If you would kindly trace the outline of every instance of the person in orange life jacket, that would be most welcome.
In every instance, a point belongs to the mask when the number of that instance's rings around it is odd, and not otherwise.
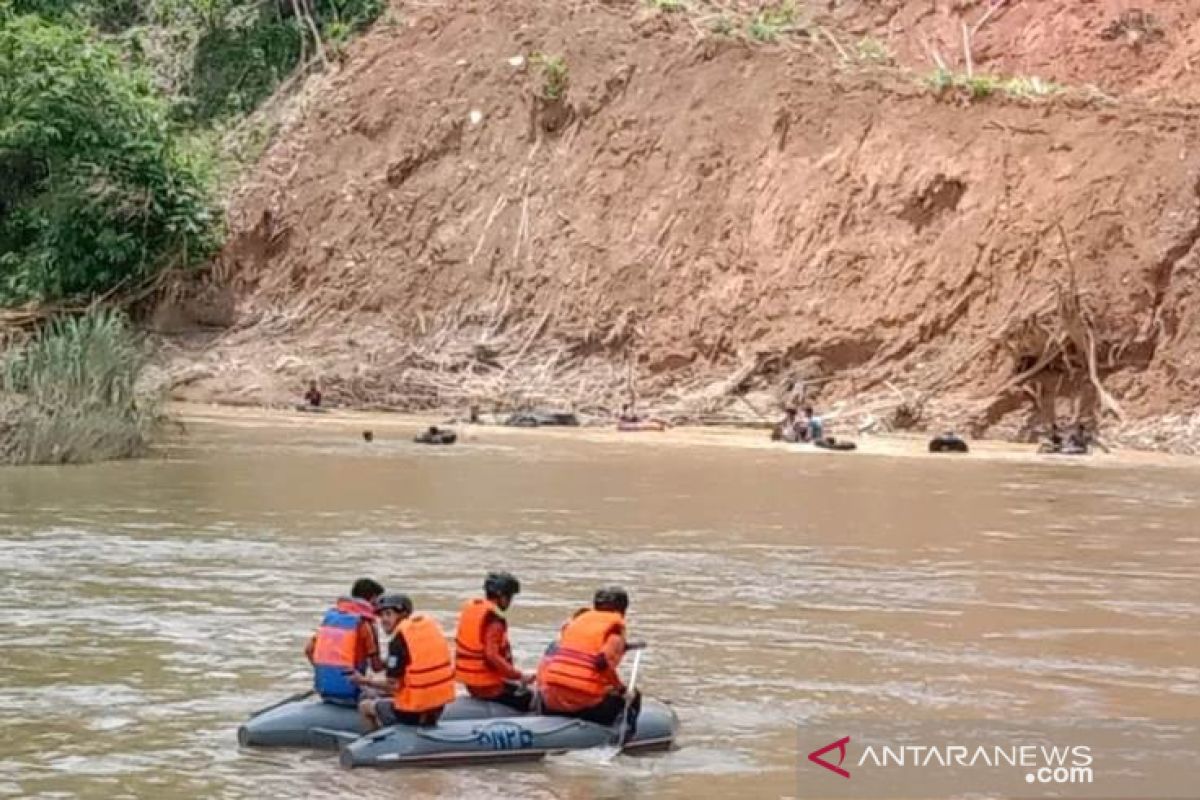
[[[365,672],[369,668],[380,672],[383,668],[375,622],[374,601],[385,592],[379,583],[369,578],[359,578],[352,587],[350,597],[342,597],[325,613],[320,627],[307,644],[305,654],[314,668],[314,690],[327,702],[354,706],[360,698],[361,690],[349,681],[348,675],[353,671]]]
[[[549,714],[576,717],[603,725],[612,725],[620,718],[626,706],[627,690],[619,677],[618,666],[626,650],[625,617],[629,602],[628,592],[619,587],[605,587],[595,592],[592,609],[581,609],[563,626],[558,639],[547,651],[539,666],[538,685],[544,710]],[[631,697],[627,724],[633,730],[641,703],[640,692]]]
[[[392,695],[383,699],[364,699],[359,704],[359,710],[369,730],[398,724],[424,726],[435,726],[445,706],[455,699],[454,671],[451,662],[451,651],[441,628],[431,616],[413,615],[412,601],[404,594],[386,594],[377,601],[378,614],[385,629],[391,632],[385,678],[370,678],[356,672],[348,679],[357,686],[373,688]]]
[[[456,635],[455,679],[466,687],[471,696],[505,705],[523,713],[530,710],[534,695],[524,686],[534,680],[534,676],[524,674],[514,666],[507,630],[506,614],[515,595],[520,592],[520,584],[516,577],[506,572],[488,573],[483,585],[485,599],[476,598],[466,602],[461,609]]]

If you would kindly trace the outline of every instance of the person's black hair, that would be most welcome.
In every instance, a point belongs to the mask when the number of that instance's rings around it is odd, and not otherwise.
[[[368,578],[360,578],[354,582],[351,592],[352,597],[369,601],[372,601],[384,593],[384,587],[375,580]]]

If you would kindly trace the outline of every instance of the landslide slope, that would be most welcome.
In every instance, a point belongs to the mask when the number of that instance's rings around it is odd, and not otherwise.
[[[180,338],[184,359],[196,360],[181,396],[249,402],[279,402],[311,375],[344,402],[412,408],[543,401],[610,409],[631,392],[686,415],[749,409],[733,397],[749,390],[755,408],[802,390],[844,416],[1016,436],[1056,414],[1091,416],[1143,444],[1191,448],[1190,411],[1200,391],[1196,290],[1200,287],[1200,118],[1173,76],[1189,71],[1200,12],[1183,2],[1155,4],[1158,35],[1105,34],[1130,11],[1126,3],[1009,3],[976,32],[977,70],[1057,79],[1070,89],[1057,98],[972,97],[970,90],[930,90],[916,52],[949,49],[949,32],[986,14],[987,3],[966,3],[921,16],[933,3],[834,4],[803,19],[804,33],[761,44],[705,13],[663,11],[642,3],[458,0],[443,5],[395,3],[386,20],[351,48],[340,71],[311,89],[302,114],[271,147],[230,206],[231,240],[211,273],[208,293],[232,300],[231,327],[219,335]],[[535,53],[561,55],[570,75],[564,102],[549,102]],[[887,43],[889,65],[858,57],[858,36]],[[1048,9],[1058,26],[1030,16],[1029,7]]]

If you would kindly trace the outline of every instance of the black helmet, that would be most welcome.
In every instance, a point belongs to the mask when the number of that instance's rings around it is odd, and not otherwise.
[[[486,596],[497,596],[502,595],[511,598],[520,593],[520,584],[518,579],[509,572],[491,572],[486,576],[483,587]]]
[[[617,586],[601,587],[594,593],[593,606],[595,610],[612,611],[623,613],[627,610],[629,603],[628,593],[621,587]]]
[[[411,614],[413,610],[413,605],[411,600],[407,595],[399,593],[389,593],[382,596],[376,601],[375,606],[377,611],[382,611],[386,609],[396,610],[404,613]]]

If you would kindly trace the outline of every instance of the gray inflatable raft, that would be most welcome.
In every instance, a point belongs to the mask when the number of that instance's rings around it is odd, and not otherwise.
[[[618,734],[616,726],[603,726],[574,718],[543,715],[518,715],[501,718],[444,720],[429,728],[394,726],[355,739],[342,748],[339,760],[342,767],[394,767],[489,763],[536,760],[550,754],[616,745]],[[637,721],[636,731],[624,741],[623,751],[643,752],[670,749],[678,728],[678,719],[670,707],[658,701],[645,700]]]
[[[311,748],[335,750],[346,741],[366,733],[357,710],[353,707],[332,704],[316,699],[286,703],[250,717],[238,730],[238,741],[243,746]],[[485,719],[513,716],[514,711],[509,707],[468,697],[460,697],[448,706],[443,714],[442,720]]]
[[[537,759],[549,753],[616,744],[616,729],[566,717],[515,713],[510,707],[462,696],[448,706],[437,726],[426,728],[395,726],[366,735],[356,709],[313,700],[290,702],[254,716],[237,730],[241,746],[342,749],[341,762],[344,766],[399,766]],[[646,697],[637,721],[637,731],[625,741],[625,751],[648,751],[672,746],[678,727],[678,718],[667,704]]]

